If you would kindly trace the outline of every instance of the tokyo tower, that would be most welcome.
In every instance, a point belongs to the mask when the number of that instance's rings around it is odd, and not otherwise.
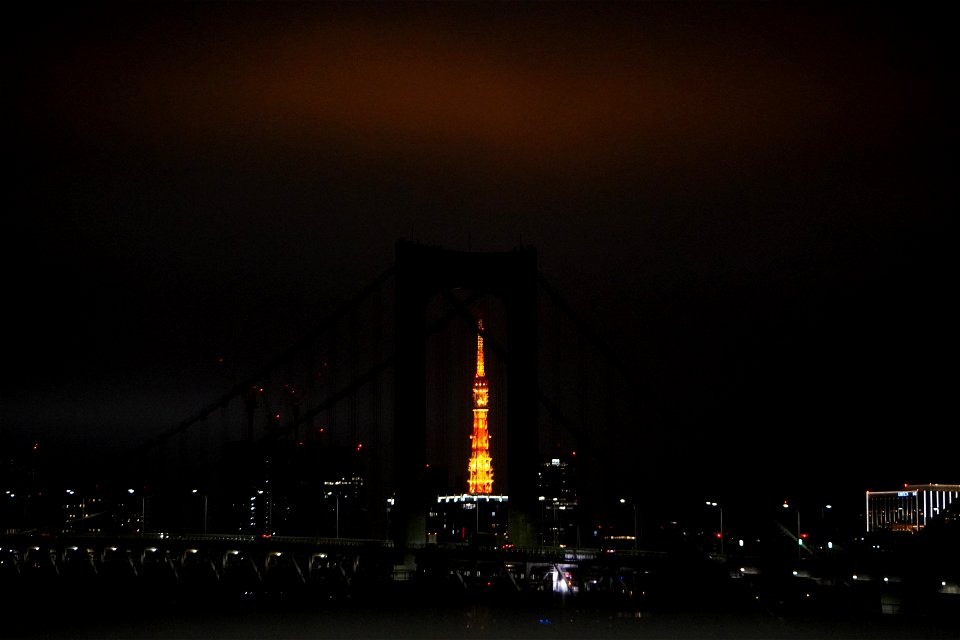
[[[471,438],[471,454],[468,466],[469,475],[468,484],[468,490],[471,495],[488,495],[493,493],[493,473],[492,460],[489,453],[488,410],[489,395],[488,384],[485,374],[483,340],[483,321],[479,320],[477,324],[478,333],[477,338],[476,370],[473,387],[473,426]]]

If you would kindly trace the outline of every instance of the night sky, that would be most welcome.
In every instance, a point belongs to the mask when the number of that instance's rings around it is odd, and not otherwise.
[[[624,430],[618,449],[641,451],[693,485],[716,483],[728,491],[767,485],[775,496],[803,488],[888,489],[903,483],[958,482],[955,397],[956,329],[947,188],[951,139],[946,86],[951,77],[944,15],[927,8],[764,3],[297,4],[285,3],[133,3],[20,10],[6,25],[8,189],[4,231],[2,446],[32,441],[96,450],[107,442],[133,443],[179,422],[230,387],[232,372],[249,370],[288,346],[391,264],[400,237],[460,250],[505,251],[523,243],[537,248],[541,273],[634,369],[647,430]]]

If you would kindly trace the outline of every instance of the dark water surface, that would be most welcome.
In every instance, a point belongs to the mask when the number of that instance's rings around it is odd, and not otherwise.
[[[928,619],[900,616],[778,616],[767,612],[674,610],[658,612],[634,611],[603,607],[585,608],[572,601],[536,604],[508,602],[439,606],[429,602],[323,603],[251,601],[205,605],[199,600],[192,602],[170,602],[155,606],[145,602],[119,607],[108,601],[67,604],[37,602],[4,611],[3,638],[129,638],[133,639],[306,638],[714,638],[960,638],[960,620]]]

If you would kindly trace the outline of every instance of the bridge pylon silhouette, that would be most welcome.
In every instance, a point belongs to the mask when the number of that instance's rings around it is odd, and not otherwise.
[[[489,253],[464,252],[400,241],[397,245],[396,274],[396,342],[394,436],[396,499],[396,515],[403,542],[420,541],[425,538],[427,489],[425,483],[425,451],[427,416],[427,336],[424,329],[426,306],[432,296],[457,288],[497,297],[505,308],[507,320],[507,363],[509,370],[507,396],[507,454],[505,480],[497,489],[511,496],[508,527],[511,542],[523,546],[531,545],[535,539],[536,477],[539,444],[537,411],[538,407],[537,256],[534,248],[526,247],[507,252]],[[462,304],[459,309],[469,318],[469,310]]]
[[[575,456],[582,494],[575,514],[569,514],[567,538],[580,542],[584,504],[601,512],[612,504],[610,495],[639,490],[637,464],[622,478],[621,429],[637,429],[637,385],[633,367],[626,367],[539,272],[537,251],[528,245],[501,252],[459,251],[402,239],[395,244],[395,263],[281,354],[244,375],[236,375],[231,389],[190,417],[147,441],[127,461],[144,489],[143,530],[197,533],[200,519],[196,495],[203,494],[203,524],[210,532],[387,539],[412,548],[430,539],[427,527],[438,496],[466,492],[476,322],[483,317],[490,389],[489,418],[496,493],[509,496],[507,529],[510,543],[525,547],[548,543],[541,529],[556,516],[538,496],[544,492],[537,474],[544,463],[559,454]],[[583,533],[597,528],[584,520]]]

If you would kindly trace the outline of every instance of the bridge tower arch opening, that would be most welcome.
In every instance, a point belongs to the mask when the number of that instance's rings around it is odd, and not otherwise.
[[[505,252],[463,252],[401,240],[396,245],[395,281],[396,289],[395,328],[396,356],[395,362],[394,465],[395,505],[393,511],[394,534],[399,544],[422,543],[426,538],[426,513],[429,500],[426,483],[427,401],[427,334],[425,324],[428,303],[436,294],[455,289],[466,289],[498,299],[505,310],[507,345],[507,421],[506,442],[505,481],[497,490],[511,496],[508,527],[511,540],[521,547],[535,542],[536,502],[536,467],[539,451],[538,416],[537,256],[534,247],[524,247]]]

